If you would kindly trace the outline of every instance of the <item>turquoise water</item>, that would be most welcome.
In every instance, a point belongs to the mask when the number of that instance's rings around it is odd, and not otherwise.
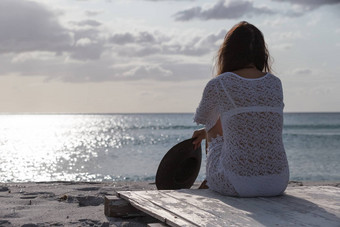
[[[190,138],[194,130],[200,128],[192,122],[193,114],[122,114],[88,115],[76,114],[74,115],[0,115],[0,182],[53,181],[112,181],[131,180],[136,181],[153,180],[159,163],[163,156],[172,146],[185,139]],[[285,113],[284,118],[284,125],[283,138],[290,166],[291,180],[324,181],[340,181],[340,168],[338,164],[340,160],[340,113]],[[204,180],[205,156],[202,165],[199,180]]]

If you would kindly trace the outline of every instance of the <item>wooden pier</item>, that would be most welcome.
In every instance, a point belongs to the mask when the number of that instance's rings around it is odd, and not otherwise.
[[[157,190],[143,191],[119,191],[117,196],[125,201],[126,205],[131,206],[131,213],[136,213],[136,209],[157,219],[162,223],[171,226],[323,226],[340,226],[340,188],[329,186],[301,186],[299,187],[288,187],[284,195],[275,197],[239,198],[223,196],[210,190],[194,190],[190,189],[162,191]],[[105,209],[109,217],[110,215],[110,209],[114,208],[113,200],[118,198],[106,198]],[[129,209],[123,211],[128,215]],[[123,206],[120,200],[120,205]]]

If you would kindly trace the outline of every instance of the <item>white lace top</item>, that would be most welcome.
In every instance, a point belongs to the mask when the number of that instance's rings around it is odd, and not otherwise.
[[[230,72],[226,72],[209,81],[204,90],[202,99],[196,112],[194,119],[196,123],[205,125],[206,130],[209,131],[216,123],[219,118],[221,118],[223,133],[223,137],[213,139],[209,146],[216,147],[216,144],[220,143],[220,151],[212,151],[208,150],[207,165],[207,178],[209,187],[224,194],[240,195],[244,189],[238,189],[237,182],[233,182],[237,178],[238,180],[264,176],[282,176],[288,184],[288,164],[282,140],[283,114],[283,96],[282,87],[280,79],[269,73],[260,78],[252,79],[244,78]],[[254,194],[258,192],[250,192]]]

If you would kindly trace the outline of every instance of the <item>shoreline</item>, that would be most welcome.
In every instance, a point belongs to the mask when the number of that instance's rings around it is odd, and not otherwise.
[[[0,183],[0,226],[23,226],[28,224],[32,227],[37,226],[144,226],[148,223],[154,223],[158,221],[149,216],[136,217],[132,218],[114,218],[106,217],[104,213],[104,196],[111,195],[115,195],[116,191],[135,190],[156,190],[156,186],[153,181],[132,182],[123,181],[115,182],[83,182],[61,181],[55,181],[51,182],[24,182]],[[288,187],[311,186],[327,186],[340,187],[340,181],[310,182],[294,181],[290,181]],[[201,182],[195,182],[191,189],[197,189]]]

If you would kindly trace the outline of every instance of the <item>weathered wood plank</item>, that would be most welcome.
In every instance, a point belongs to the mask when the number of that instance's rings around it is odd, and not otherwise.
[[[169,196],[162,191],[152,190],[154,191],[145,191],[133,192],[146,199],[152,203],[170,212],[174,212],[176,214],[182,219],[192,223],[193,224],[199,226],[224,226],[235,225],[234,221],[230,219],[224,219],[219,217],[214,214],[201,209],[201,208],[193,206],[182,201],[174,197]]]
[[[117,192],[119,197],[120,197],[129,201],[133,206],[147,214],[171,226],[198,226],[193,223],[186,220],[181,219],[177,214],[172,212],[168,210],[166,210],[151,202],[143,197],[142,197],[135,191],[120,191],[122,192]],[[143,191],[138,191],[141,192],[145,192]]]
[[[235,206],[238,202],[239,198],[227,197],[232,203],[227,203],[221,202],[220,197],[226,197],[212,191],[204,189],[205,190],[190,190],[168,191],[161,192],[167,195],[167,196],[174,197],[181,201],[190,209],[190,207],[197,207],[197,208],[212,214],[218,218],[222,219],[226,222],[228,226],[254,226],[255,223],[252,217],[250,217],[251,213],[248,211],[239,208]]]
[[[262,197],[256,198],[238,198],[223,196],[209,190],[189,190],[189,189],[173,191],[146,191],[122,192],[127,199],[134,197],[138,199],[139,204],[148,204],[140,209],[149,214],[154,213],[162,213],[163,220],[166,224],[165,216],[178,217],[173,219],[173,222],[166,222],[170,225],[175,226],[195,225],[202,226],[307,226],[340,226],[340,189],[335,187],[325,186],[308,186],[306,187],[300,187],[288,188],[284,196],[266,198]],[[178,219],[187,224],[178,224]],[[156,214],[152,215],[162,221]],[[151,211],[148,206],[152,207]]]
[[[233,221],[240,226],[288,226],[286,225],[299,226],[304,225],[313,226],[317,223],[317,226],[339,226],[340,220],[336,213],[339,215],[340,212],[325,210],[321,205],[329,202],[329,198],[335,198],[336,191],[331,193],[327,196],[327,191],[321,196],[323,192],[322,188],[316,188],[320,198],[324,199],[316,204],[300,197],[289,195],[290,189],[287,190],[288,195],[276,197],[265,198],[261,197],[257,198],[236,198],[223,196],[208,190],[184,190],[168,192],[164,192],[169,196],[173,196],[180,200],[209,212],[213,212],[217,216],[224,218],[228,218],[232,217]],[[339,208],[339,200],[335,201],[332,203]],[[328,197],[328,202],[323,200]],[[294,193],[297,189],[293,189]],[[340,190],[338,188],[338,196]],[[302,187],[300,190],[303,191]]]
[[[312,187],[298,187],[288,188],[287,193],[288,191],[288,195],[295,196],[301,198],[303,198],[320,206],[327,210],[329,210],[338,214],[338,218],[340,215],[340,188],[329,186],[314,186]]]
[[[123,199],[116,196],[105,196],[104,205],[104,212],[106,216],[111,217],[126,217],[137,216],[141,216],[141,211],[132,206],[129,202]]]

